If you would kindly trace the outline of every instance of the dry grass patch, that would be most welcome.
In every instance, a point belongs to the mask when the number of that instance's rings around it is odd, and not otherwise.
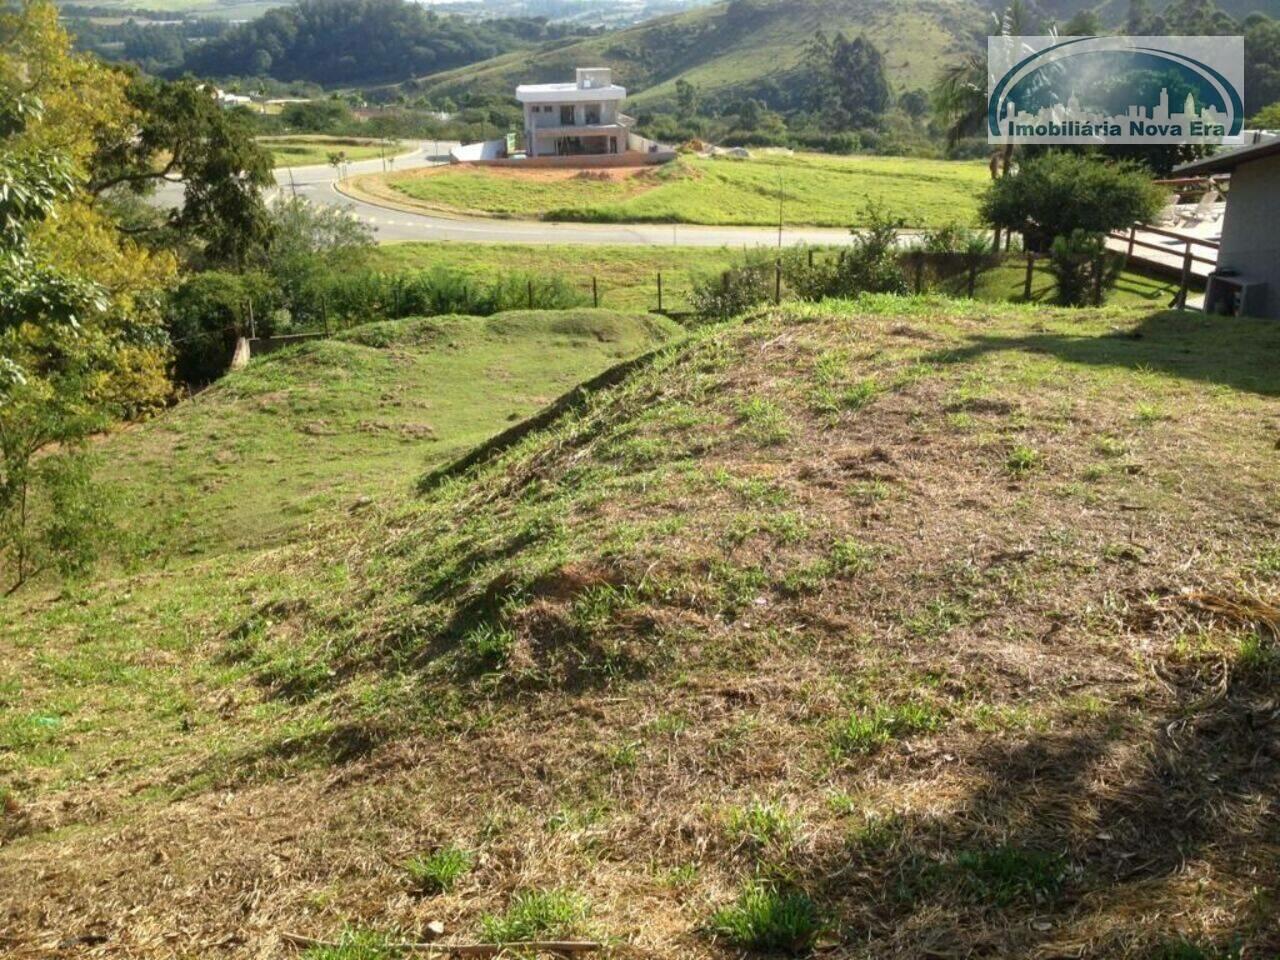
[[[325,665],[297,703],[251,669],[226,687],[238,700],[225,722],[238,723],[270,705],[292,728],[261,732],[214,761],[192,744],[158,791],[156,768],[108,770],[94,783],[31,778],[40,753],[15,737],[29,826],[0,853],[0,904],[20,956],[35,956],[69,936],[103,936],[98,952],[119,956],[229,956],[277,949],[279,931],[412,933],[438,918],[461,938],[555,929],[607,937],[616,956],[731,957],[744,950],[835,950],[840,956],[1208,956],[1275,951],[1280,779],[1274,484],[1280,379],[1267,358],[1280,344],[1273,325],[1162,314],[1034,311],[935,301],[874,300],[771,311],[699,334],[468,471],[430,474],[416,503],[325,532],[323,540],[262,561],[289,575],[237,599],[258,656]],[[404,864],[449,848],[472,854],[471,870],[429,897],[412,888]],[[868,402],[814,406],[813,389],[876,383]],[[204,656],[216,657],[241,640],[212,620]],[[317,590],[308,576],[338,562],[345,581]],[[1010,469],[1017,448],[1039,454],[1028,469]],[[1164,415],[1134,416],[1140,402]]]

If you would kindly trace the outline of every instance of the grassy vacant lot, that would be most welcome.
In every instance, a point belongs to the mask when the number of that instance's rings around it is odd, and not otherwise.
[[[110,439],[100,447],[104,474],[120,491],[120,508],[135,564],[162,563],[230,550],[254,550],[292,539],[311,522],[375,498],[381,502],[403,493],[423,470],[448,460],[542,407],[586,378],[679,332],[664,318],[585,309],[559,313],[513,312],[488,318],[439,317],[366,326],[256,361],[166,415]]]
[[[0,717],[5,773],[0,909],[11,956],[46,956],[76,938],[111,958],[280,954],[282,930],[336,939],[359,929],[358,944],[312,957],[381,960],[380,936],[414,939],[436,918],[459,940],[598,935],[621,957],[721,958],[824,946],[845,957],[952,955],[1212,958],[1273,955],[1280,852],[1279,647],[1280,546],[1275,525],[1280,333],[1274,324],[1144,311],[1086,311],[891,298],[781,309],[696,334],[483,463],[426,477],[415,500],[384,499],[316,521],[302,540],[252,555],[226,553],[50,595],[9,598],[0,632]],[[410,356],[361,376],[395,397]],[[295,353],[300,379],[318,354]],[[301,458],[314,439],[291,431]],[[172,486],[159,470],[136,483]]]
[[[404,151],[404,144],[394,140],[380,141],[361,138],[314,136],[259,137],[258,143],[270,150],[277,167],[316,165],[328,164],[330,153],[343,152],[347,161],[365,160],[384,156],[393,157]]]
[[[848,226],[861,222],[868,201],[879,203],[889,215],[902,218],[909,227],[973,221],[978,196],[989,176],[984,163],[860,156],[846,157],[812,154],[759,153],[750,160],[683,158],[625,179],[603,179],[593,173],[553,180],[540,171],[455,166],[438,172],[391,174],[387,181],[402,194],[426,205],[512,217],[607,222],[665,222],[716,225],[776,225],[782,197],[784,222],[795,225]]]
[[[632,310],[654,310],[657,304],[656,275],[662,272],[665,310],[686,311],[693,282],[698,277],[717,274],[742,258],[741,250],[685,246],[612,246],[440,243],[410,242],[379,245],[358,266],[392,273],[445,267],[486,283],[513,272],[561,278],[589,298],[594,275],[603,308]],[[1168,306],[1177,290],[1176,280],[1156,279],[1125,271],[1107,297],[1116,306]],[[980,273],[975,290],[976,299],[991,301],[1021,301],[1024,289],[1024,262],[1015,256],[1000,267]],[[1033,275],[1032,300],[1050,303],[1056,295],[1056,280],[1041,261]],[[947,283],[945,292],[963,296],[968,283],[962,278]],[[818,250],[817,256],[836,256],[833,250]]]

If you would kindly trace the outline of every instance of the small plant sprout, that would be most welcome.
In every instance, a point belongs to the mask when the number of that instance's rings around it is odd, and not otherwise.
[[[470,871],[474,862],[474,857],[469,851],[450,846],[439,850],[429,856],[413,858],[406,863],[405,869],[411,884],[417,892],[428,895],[434,895],[449,892],[460,878]]]
[[[1042,455],[1033,448],[1020,444],[1013,447],[1006,458],[1005,467],[1007,473],[1014,478],[1023,478],[1039,467],[1042,462]]]

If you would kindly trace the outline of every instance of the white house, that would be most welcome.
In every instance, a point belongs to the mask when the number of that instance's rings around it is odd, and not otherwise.
[[[1273,139],[1222,153],[1178,167],[1174,171],[1179,177],[1230,172],[1230,179],[1217,264],[1210,278],[1205,301],[1206,312],[1227,311],[1280,319],[1280,200],[1280,139]]]
[[[516,98],[524,108],[524,143],[527,156],[575,156],[626,153],[633,119],[620,112],[619,107],[626,95],[626,89],[613,83],[610,68],[578,68],[573,83],[523,84],[516,88]]]

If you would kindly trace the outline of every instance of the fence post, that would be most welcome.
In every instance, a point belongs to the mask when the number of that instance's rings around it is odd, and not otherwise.
[[[780,258],[775,260],[775,305],[780,304],[782,275],[782,267]]]
[[[968,266],[968,298],[973,299],[975,295],[976,283],[976,278],[978,270],[978,264],[976,258],[971,257]]]
[[[657,274],[657,313],[663,313],[663,298],[662,275],[660,270]]]
[[[1124,265],[1127,268],[1132,257],[1133,256],[1136,236],[1136,223],[1132,223],[1130,227],[1128,245]]]
[[[1024,285],[1024,301],[1031,301],[1034,265],[1034,255],[1028,251],[1026,258],[1026,269]]]
[[[256,324],[254,316],[252,300],[250,297],[247,301],[250,325],[250,335],[252,339],[257,339],[256,332]]]
[[[534,304],[533,283],[531,278],[527,280],[528,302],[528,308],[533,309]]]
[[[814,251],[812,247],[810,247],[807,252],[807,256],[808,264],[809,268],[812,268],[814,263]]]
[[[1177,305],[1180,310],[1185,309],[1191,274],[1192,266],[1191,241],[1187,239],[1186,243],[1182,268],[1179,292],[1177,298]]]
[[[922,251],[913,251],[912,256],[914,263],[914,270],[915,292],[918,295],[922,293],[923,284],[924,257]]]
[[[592,280],[592,284],[593,306],[597,308],[599,307],[599,299],[597,281],[596,277],[593,273]]]
[[[321,300],[321,309],[324,328],[326,336],[330,336],[331,334],[329,323],[327,304],[327,297],[322,295]]]

